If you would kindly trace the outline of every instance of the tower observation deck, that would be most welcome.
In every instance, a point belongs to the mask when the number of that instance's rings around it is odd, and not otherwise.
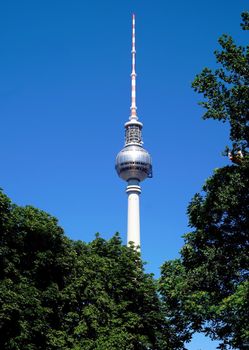
[[[127,186],[126,191],[128,195],[128,209],[127,232],[127,244],[133,242],[136,247],[140,247],[140,213],[139,196],[141,192],[140,182],[146,179],[152,177],[152,162],[150,154],[143,148],[142,131],[143,124],[138,119],[136,101],[136,60],[135,37],[135,16],[133,13],[132,20],[132,61],[131,84],[131,108],[130,106],[131,113],[129,119],[125,124],[125,144],[123,149],[117,154],[115,166],[118,176],[127,182]]]

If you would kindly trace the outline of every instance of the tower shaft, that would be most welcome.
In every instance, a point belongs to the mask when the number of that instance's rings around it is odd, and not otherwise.
[[[129,246],[130,242],[133,242],[136,248],[138,245],[140,248],[140,200],[139,196],[141,192],[141,189],[138,182],[136,185],[128,185],[126,189],[126,193],[128,194],[128,206],[127,227],[127,243]]]

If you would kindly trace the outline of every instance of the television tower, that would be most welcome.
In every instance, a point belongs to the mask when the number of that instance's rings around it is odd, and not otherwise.
[[[129,119],[125,124],[125,144],[123,149],[118,154],[116,158],[116,163],[115,167],[119,177],[128,182],[127,183],[126,193],[128,194],[128,209],[127,232],[127,244],[133,242],[136,247],[140,247],[140,213],[139,196],[141,192],[140,182],[146,179],[152,177],[152,162],[150,154],[143,148],[142,131],[143,124],[138,120],[136,102],[136,78],[135,61],[136,57],[135,40],[135,16],[133,13],[132,18],[132,61],[131,84],[131,108],[130,106],[131,113]]]

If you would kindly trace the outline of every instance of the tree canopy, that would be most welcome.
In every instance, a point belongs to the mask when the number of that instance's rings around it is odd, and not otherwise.
[[[203,94],[205,99],[201,104],[206,110],[204,117],[229,122],[230,128],[230,139],[233,144],[232,149],[228,151],[232,164],[216,170],[212,176],[205,183],[201,192],[194,195],[188,207],[189,225],[192,231],[184,236],[185,243],[180,253],[180,258],[176,260],[167,262],[163,265],[160,283],[160,289],[168,319],[189,340],[193,332],[202,331],[213,339],[220,340],[220,349],[248,349],[249,345],[248,311],[249,307],[249,283],[248,279],[249,267],[249,180],[248,176],[249,170],[248,144],[249,134],[249,46],[244,47],[236,45],[230,36],[224,35],[219,39],[221,50],[214,51],[219,67],[213,71],[206,67],[194,80],[193,87],[196,91]],[[242,30],[249,30],[249,13],[242,13]]]
[[[224,122],[229,122],[230,128],[230,139],[233,143],[233,147],[232,152],[237,153],[238,149],[245,153],[247,151],[249,142],[249,127],[248,123],[249,119],[249,46],[236,45],[232,37],[224,34],[218,39],[221,49],[214,52],[218,66],[215,70],[204,68],[202,72],[197,75],[192,85],[195,91],[203,94],[205,100],[200,103],[206,110],[204,114],[204,119],[211,118],[216,120],[220,120]],[[249,11],[242,13],[242,21],[241,26],[243,30],[249,30]]]
[[[95,349],[99,350],[118,349],[128,350],[157,349],[167,349],[171,337],[164,326],[164,319],[153,276],[145,273],[139,254],[136,250],[122,245],[118,234],[108,241],[102,239],[99,235],[90,243],[69,240],[59,226],[56,219],[48,214],[31,206],[21,207],[13,204],[7,196],[0,191],[0,335],[0,348],[7,350],[42,350]]]

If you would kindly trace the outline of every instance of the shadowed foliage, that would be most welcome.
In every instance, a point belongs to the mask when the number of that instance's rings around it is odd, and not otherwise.
[[[145,273],[139,254],[136,250],[122,245],[118,234],[107,241],[98,236],[90,243],[69,240],[58,225],[55,218],[42,211],[29,206],[22,207],[12,204],[7,196],[0,192],[0,333],[0,348],[5,350],[62,349],[106,350],[111,349],[135,350],[152,349],[169,349],[172,338],[166,325],[152,275]]]
[[[217,170],[205,183],[201,193],[197,193],[193,198],[188,207],[189,225],[192,231],[184,236],[185,242],[179,259],[167,262],[162,267],[162,273],[160,281],[160,290],[163,297],[165,311],[169,322],[174,326],[179,336],[183,333],[187,340],[196,331],[203,332],[213,339],[220,340],[220,349],[249,349],[249,330],[248,326],[249,306],[249,189],[249,159],[248,155],[249,125],[249,46],[244,47],[236,45],[230,36],[224,35],[219,40],[221,51],[214,51],[219,68],[214,71],[206,67],[194,80],[193,87],[196,91],[203,94],[205,99],[201,104],[206,110],[204,117],[228,122],[230,126],[230,139],[233,143],[232,149],[226,152],[233,164]],[[242,21],[241,26],[243,30],[249,30],[249,13],[242,13]]]

